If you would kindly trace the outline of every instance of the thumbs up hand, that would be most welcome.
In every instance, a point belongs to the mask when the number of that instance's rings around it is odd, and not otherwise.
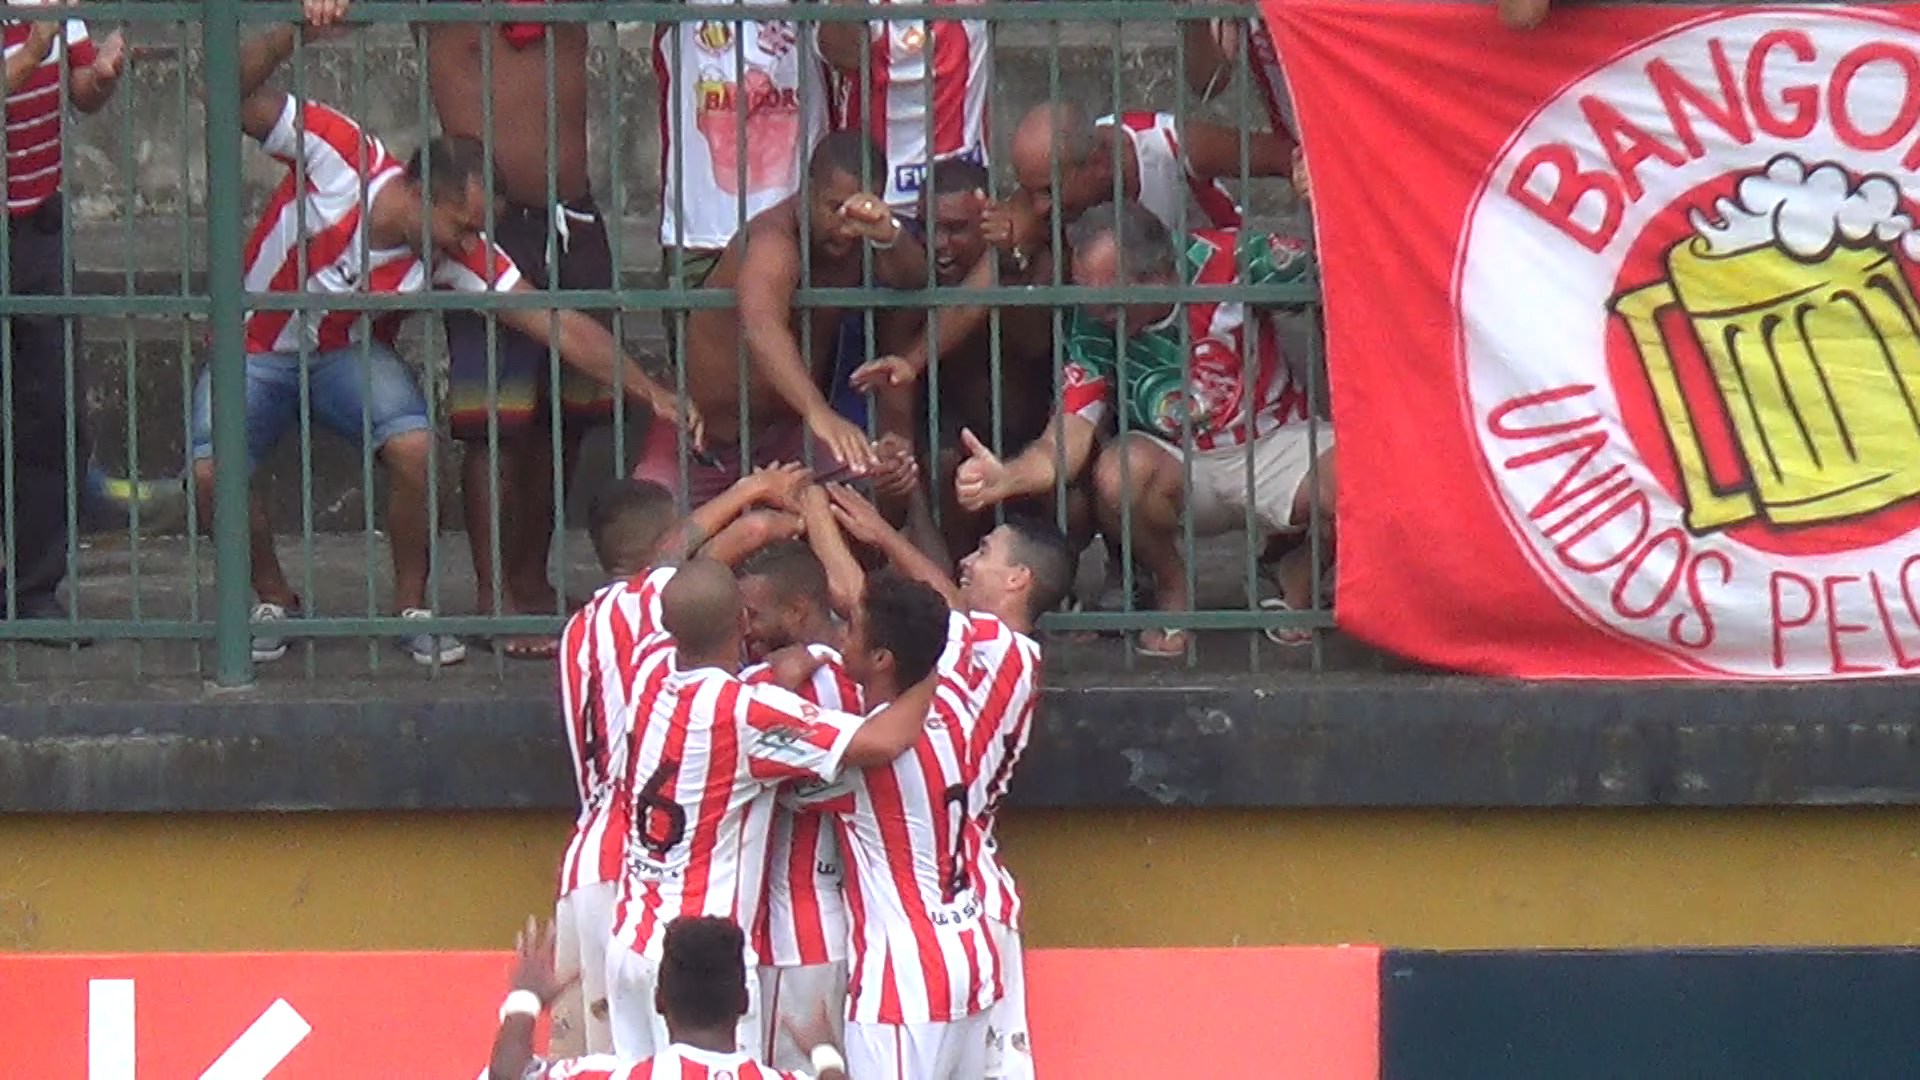
[[[977,439],[969,429],[963,429],[959,436],[969,457],[957,467],[955,479],[956,498],[962,507],[970,512],[978,512],[1003,502],[1013,494],[1009,472],[1004,462]]]

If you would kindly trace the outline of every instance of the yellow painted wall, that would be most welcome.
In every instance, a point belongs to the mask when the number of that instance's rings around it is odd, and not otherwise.
[[[1050,811],[1015,814],[1004,824],[1004,843],[1028,901],[1028,944],[1036,946],[1132,946],[1363,942],[1422,947],[1629,946],[1729,944],[1920,944],[1920,809],[1831,809],[1742,811]],[[569,823],[559,814],[501,813],[458,814],[0,817],[0,951],[287,950],[505,948],[519,920],[549,902],[554,864]]]

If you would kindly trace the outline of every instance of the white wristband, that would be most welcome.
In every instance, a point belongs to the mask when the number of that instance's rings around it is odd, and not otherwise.
[[[890,220],[894,226],[893,237],[884,243],[869,239],[868,244],[876,250],[889,250],[896,245],[901,234],[903,227],[896,216],[890,216]]]
[[[538,1017],[545,1010],[538,995],[531,991],[521,989],[509,992],[499,1010],[499,1019],[503,1022],[510,1016]]]
[[[839,1051],[830,1044],[823,1043],[814,1047],[810,1055],[811,1066],[816,1075],[831,1071],[845,1072],[845,1060]]]

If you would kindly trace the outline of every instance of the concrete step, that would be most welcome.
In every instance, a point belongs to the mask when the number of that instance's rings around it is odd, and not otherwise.
[[[200,64],[197,33],[158,23],[128,28],[135,55],[123,88],[109,108],[70,126],[68,191],[76,219],[83,222],[116,222],[129,212],[144,221],[205,217],[205,125],[198,101],[182,89],[197,90]],[[1127,24],[1012,23],[997,27],[992,115],[999,120],[994,141],[1002,150],[1015,122],[1032,105],[1055,97],[1051,68],[1057,55],[1059,100],[1077,101],[1098,112],[1120,108],[1173,110],[1182,104],[1172,25],[1135,21]],[[650,26],[597,27],[591,65],[591,143],[594,181],[603,207],[641,241],[634,251],[658,247],[648,230],[657,220],[659,189],[658,95],[650,56]],[[343,41],[315,45],[281,82],[347,109],[404,154],[429,130],[420,53],[402,28],[382,25]],[[256,210],[283,173],[265,154],[246,153],[246,208]],[[1283,184],[1262,182],[1250,196],[1256,209],[1280,213],[1292,206]],[[191,228],[184,246],[176,224],[171,259],[136,263],[143,271],[175,265],[204,234]],[[1225,119],[1232,115],[1226,103],[1202,108],[1188,101],[1189,112]],[[637,255],[629,262],[658,263]]]

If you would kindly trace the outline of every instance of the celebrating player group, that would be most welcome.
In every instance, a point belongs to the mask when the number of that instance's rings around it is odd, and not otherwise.
[[[966,1080],[1033,1076],[1022,982],[1019,894],[994,841],[995,816],[1029,734],[1041,663],[1033,622],[1060,602],[1071,583],[1075,559],[1064,536],[1049,526],[1015,519],[989,532],[953,581],[852,488],[817,484],[802,466],[757,470],[685,517],[664,487],[621,480],[597,498],[589,523],[597,556],[611,579],[566,625],[560,664],[563,705],[582,809],[562,863],[554,928],[526,933],[488,1074],[494,1079],[847,1076],[855,1080]],[[534,1056],[534,1019],[552,1009],[552,1058]]]

